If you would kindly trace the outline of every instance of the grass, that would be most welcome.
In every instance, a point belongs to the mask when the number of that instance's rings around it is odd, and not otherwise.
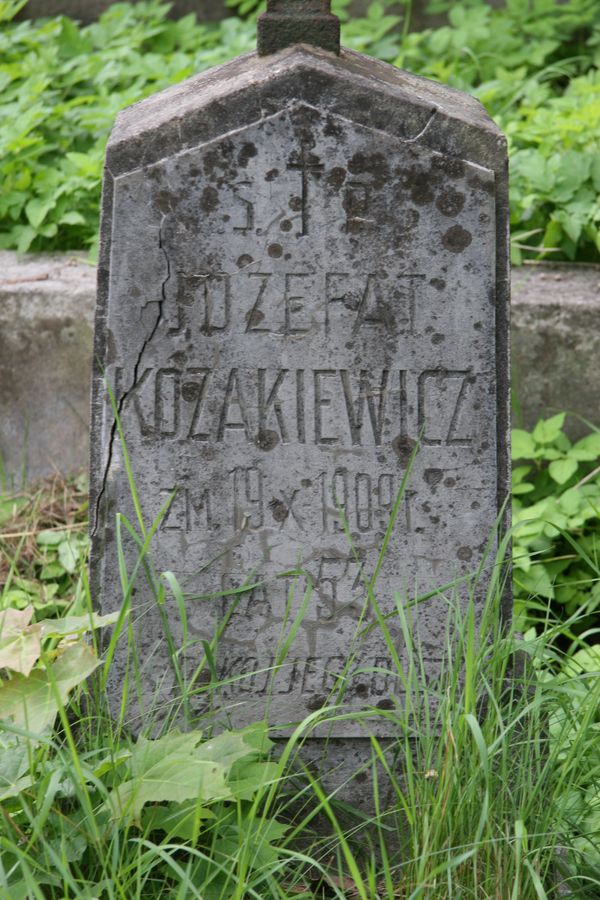
[[[263,725],[216,738],[210,711],[190,723],[183,737],[169,716],[145,717],[142,732],[153,739],[135,738],[126,725],[127,693],[141,687],[134,680],[110,683],[111,643],[95,676],[62,693],[57,671],[70,646],[55,635],[45,641],[29,678],[42,679],[56,709],[55,724],[41,733],[34,721],[6,720],[0,734],[0,897],[20,898],[261,898],[487,898],[514,900],[557,896],[558,883],[567,882],[578,898],[600,894],[598,809],[600,757],[596,748],[600,679],[573,655],[559,650],[558,636],[575,629],[577,611],[564,623],[548,613],[545,630],[523,639],[502,622],[501,602],[506,574],[500,555],[489,561],[485,602],[476,604],[477,578],[469,582],[467,604],[460,603],[458,586],[448,585],[435,599],[446,607],[445,662],[438,678],[425,677],[424,655],[414,623],[420,607],[434,598],[397,599],[391,616],[375,615],[376,624],[391,645],[390,622],[399,624],[407,651],[391,672],[404,699],[389,709],[352,710],[345,706],[340,683],[324,708],[314,712],[273,748]],[[4,558],[2,609],[17,580],[34,583],[62,544],[39,544],[40,534],[60,534],[70,544],[86,516],[83,483],[52,479],[48,484],[3,499],[5,511],[0,547]],[[312,734],[351,716],[364,733],[361,771],[336,770],[335,744],[321,738],[324,757],[319,774],[309,763]],[[68,606],[38,595],[35,620],[93,613],[82,557],[74,570],[59,577]],[[204,646],[204,678],[191,679],[179,665],[179,712],[197,692],[217,698],[221,689],[210,647]],[[131,598],[135,579],[143,577],[148,541],[138,532],[139,564],[136,577],[124,572],[124,594]],[[0,718],[6,718],[6,687],[17,680],[24,691],[26,677],[14,675],[0,683]],[[164,617],[165,637],[176,670],[182,650]],[[120,638],[124,654],[135,657],[126,616]],[[295,623],[291,619],[276,664],[283,664]],[[373,580],[364,586],[369,608],[377,602]],[[375,737],[382,721],[393,738]],[[164,579],[155,585],[157,600],[164,599]],[[20,638],[30,641],[35,626],[27,625]],[[122,530],[134,527],[120,516]]]

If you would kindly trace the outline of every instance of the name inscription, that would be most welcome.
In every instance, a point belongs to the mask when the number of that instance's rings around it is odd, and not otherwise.
[[[473,440],[468,413],[477,407],[481,378],[469,369],[428,369],[418,372],[401,369],[362,369],[356,372],[343,368],[290,369],[185,367],[144,368],[128,398],[143,438],[209,443],[245,442],[269,451],[279,444],[312,444],[325,447],[377,447],[406,438],[409,430],[427,446],[469,446]],[[116,369],[116,394],[120,397],[120,385],[125,380],[123,370]]]

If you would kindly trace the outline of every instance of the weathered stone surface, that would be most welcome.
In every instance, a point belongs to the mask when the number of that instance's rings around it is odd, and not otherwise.
[[[10,480],[56,470],[68,472],[85,468],[89,433],[89,395],[95,268],[82,260],[81,256],[60,254],[30,256],[20,260],[14,253],[2,252],[0,259],[0,456]]]
[[[590,430],[584,419],[600,425],[600,266],[546,264],[513,270],[512,286],[513,292],[513,384],[515,424],[531,428],[540,416],[565,410],[575,414],[568,419],[568,432],[575,438]]]
[[[155,567],[174,571],[189,594],[214,595],[251,580],[219,645],[218,673],[236,680],[223,691],[223,709],[237,725],[264,716],[266,698],[273,724],[299,719],[322,704],[353,647],[362,673],[349,678],[344,699],[350,707],[387,704],[401,690],[383,637],[373,628],[355,645],[356,625],[375,621],[372,608],[364,610],[364,579],[372,577],[392,506],[417,438],[422,444],[377,583],[376,596],[384,614],[407,597],[430,590],[476,568],[507,492],[508,459],[506,147],[503,138],[475,100],[345,50],[340,57],[299,46],[271,57],[249,55],[136,105],[120,116],[108,149],[100,261],[93,413],[92,480],[93,584],[104,610],[119,604],[120,591],[113,522],[117,509],[132,516],[127,481],[103,377],[114,387],[147,521],[177,492],[151,547]],[[160,623],[147,589],[139,585],[137,638],[149,695],[165,700],[175,692]],[[188,602],[189,630],[196,642],[180,655],[192,671],[202,654],[199,646],[225,618],[232,599]],[[445,603],[439,599],[416,614],[431,674],[442,654]],[[285,664],[275,675],[272,669],[284,621],[298,614],[305,601],[307,609]],[[361,734],[355,722],[337,722],[333,735]],[[392,636],[402,657],[399,629],[391,623]]]
[[[258,17],[257,30],[257,50],[260,56],[269,54],[297,44],[303,43],[336,53],[340,52],[340,23],[338,18],[330,12],[331,0],[267,0],[267,11]]]

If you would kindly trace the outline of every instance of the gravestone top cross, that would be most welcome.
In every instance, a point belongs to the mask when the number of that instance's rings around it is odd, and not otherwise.
[[[330,0],[268,0],[266,12],[258,20],[257,48],[259,56],[267,55],[295,44],[306,43],[339,54],[340,50],[340,24],[338,18],[330,13]]]

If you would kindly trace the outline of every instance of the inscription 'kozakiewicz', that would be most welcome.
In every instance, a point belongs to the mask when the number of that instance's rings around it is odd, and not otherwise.
[[[255,369],[191,367],[183,370],[170,367],[153,370],[149,368],[140,373],[134,391],[130,394],[141,435],[150,438],[219,443],[240,438],[267,451],[280,443],[291,443],[356,447],[379,446],[386,442],[406,438],[409,413],[416,413],[416,425],[424,445],[466,446],[472,443],[473,433],[465,430],[463,417],[477,397],[478,377],[469,370],[428,369],[415,373],[400,369],[361,370],[357,373],[347,369]],[[119,397],[122,370],[116,369],[116,392]]]

